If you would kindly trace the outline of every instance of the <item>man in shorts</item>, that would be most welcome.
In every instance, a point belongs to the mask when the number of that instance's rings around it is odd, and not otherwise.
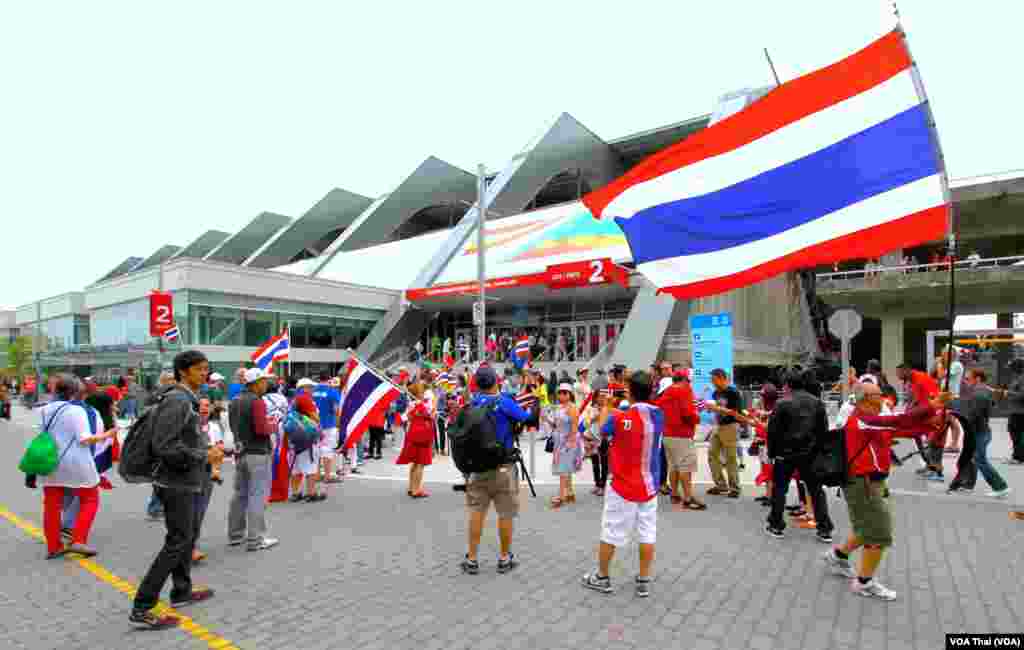
[[[341,394],[338,389],[329,384],[330,378],[326,373],[321,373],[318,378],[319,383],[312,389],[312,397],[318,409],[322,434],[320,449],[320,460],[323,470],[322,475],[324,483],[335,483],[340,482],[335,469],[336,458],[339,445],[339,434],[337,425],[341,401]]]
[[[662,391],[655,404],[663,411],[665,420],[664,445],[665,455],[669,469],[669,482],[672,504],[695,510],[705,510],[707,506],[693,495],[692,480],[691,476],[697,469],[697,454],[694,442],[695,429],[700,417],[695,405],[694,394],[684,371],[681,369],[673,373],[671,385]],[[678,491],[681,484],[682,492]]]
[[[625,545],[631,532],[638,538],[640,567],[636,582],[636,596],[647,597],[650,593],[651,569],[654,562],[657,521],[658,476],[660,472],[662,437],[664,429],[664,415],[660,408],[650,403],[652,389],[650,373],[640,371],[628,378],[628,397],[630,405],[627,411],[613,413],[607,403],[600,417],[602,435],[611,438],[609,450],[609,470],[612,477],[611,485],[605,496],[597,571],[585,575],[582,582],[585,587],[603,593],[612,593],[609,570],[616,548]]]
[[[835,574],[851,579],[851,590],[858,595],[887,601],[896,600],[897,594],[877,581],[873,576],[881,562],[884,550],[893,544],[893,528],[889,500],[885,496],[885,481],[889,474],[891,459],[891,441],[894,436],[913,437],[912,429],[903,429],[914,421],[912,416],[878,416],[882,407],[881,390],[876,384],[864,382],[854,384],[855,410],[845,425],[848,466],[848,483],[843,489],[848,508],[852,529],[845,543],[826,552],[822,558]],[[859,548],[863,548],[859,572],[854,570],[849,556]]]
[[[518,566],[518,560],[510,550],[514,521],[520,510],[518,469],[516,464],[509,463],[492,470],[468,476],[466,487],[466,505],[468,516],[468,551],[460,566],[464,572],[474,575],[479,572],[477,553],[488,510],[493,502],[498,518],[498,529],[501,551],[497,567],[498,573],[507,573]],[[509,450],[515,449],[511,421],[524,422],[531,417],[529,413],[521,408],[513,397],[499,393],[498,376],[491,366],[481,366],[473,376],[479,392],[471,400],[471,407],[494,407],[497,440]]]

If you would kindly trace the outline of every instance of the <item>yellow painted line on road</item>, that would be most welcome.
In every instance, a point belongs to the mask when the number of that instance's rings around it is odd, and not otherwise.
[[[180,619],[179,628],[193,637],[205,642],[211,648],[215,650],[239,650],[232,642],[215,634],[210,630],[197,624],[190,618],[183,615],[165,602],[159,601],[158,612],[162,614],[171,614]],[[80,557],[74,560],[77,564],[99,580],[115,588],[133,599],[137,590],[136,586],[129,582],[120,578],[102,566],[90,559]],[[18,516],[0,504],[0,516],[35,539],[45,544],[45,536],[43,530],[26,520]],[[78,557],[73,554],[68,557]]]

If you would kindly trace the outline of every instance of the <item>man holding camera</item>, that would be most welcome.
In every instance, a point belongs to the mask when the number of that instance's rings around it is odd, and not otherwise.
[[[514,520],[519,512],[519,482],[518,469],[514,461],[488,471],[469,475],[466,486],[466,505],[468,516],[468,551],[460,566],[464,572],[475,576],[479,571],[477,553],[488,510],[493,502],[498,518],[497,524],[501,550],[497,568],[498,573],[507,573],[518,566],[518,560],[510,551]],[[493,409],[497,438],[512,455],[516,450],[511,422],[525,422],[530,416],[511,396],[499,393],[498,376],[491,366],[481,366],[474,375],[475,383],[479,391],[472,399],[470,406],[476,408],[484,407]]]

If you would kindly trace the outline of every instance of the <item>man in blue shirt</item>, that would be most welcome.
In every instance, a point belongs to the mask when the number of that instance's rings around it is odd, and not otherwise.
[[[312,397],[319,411],[322,434],[321,441],[321,460],[323,465],[324,483],[336,483],[340,481],[335,472],[335,466],[337,451],[339,444],[338,420],[342,395],[338,389],[328,384],[329,378],[327,374],[323,373],[318,376],[319,383],[312,392]]]
[[[509,463],[489,471],[468,476],[466,487],[466,504],[468,515],[468,551],[461,565],[465,573],[478,574],[477,552],[488,510],[493,501],[498,516],[498,528],[501,551],[497,569],[499,573],[506,573],[518,566],[518,561],[510,551],[514,520],[519,511],[519,484],[518,469],[515,463]],[[506,394],[499,394],[497,373],[489,366],[481,366],[475,374],[475,382],[480,392],[473,397],[470,407],[494,407],[497,440],[510,450],[515,448],[512,421],[523,422],[529,418],[529,413],[522,409],[513,398]]]

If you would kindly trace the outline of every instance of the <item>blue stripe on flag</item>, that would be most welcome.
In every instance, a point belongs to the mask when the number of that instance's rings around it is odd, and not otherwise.
[[[350,386],[344,400],[342,411],[338,426],[339,431],[344,434],[348,433],[350,424],[355,416],[356,411],[365,403],[371,394],[383,381],[372,373],[367,371],[362,374],[354,384]]]
[[[626,219],[616,219],[627,237],[637,264],[673,257],[714,252],[773,236],[874,196],[938,173],[940,166],[935,154],[924,105],[918,105],[870,128],[809,155],[715,192],[649,207]]]

